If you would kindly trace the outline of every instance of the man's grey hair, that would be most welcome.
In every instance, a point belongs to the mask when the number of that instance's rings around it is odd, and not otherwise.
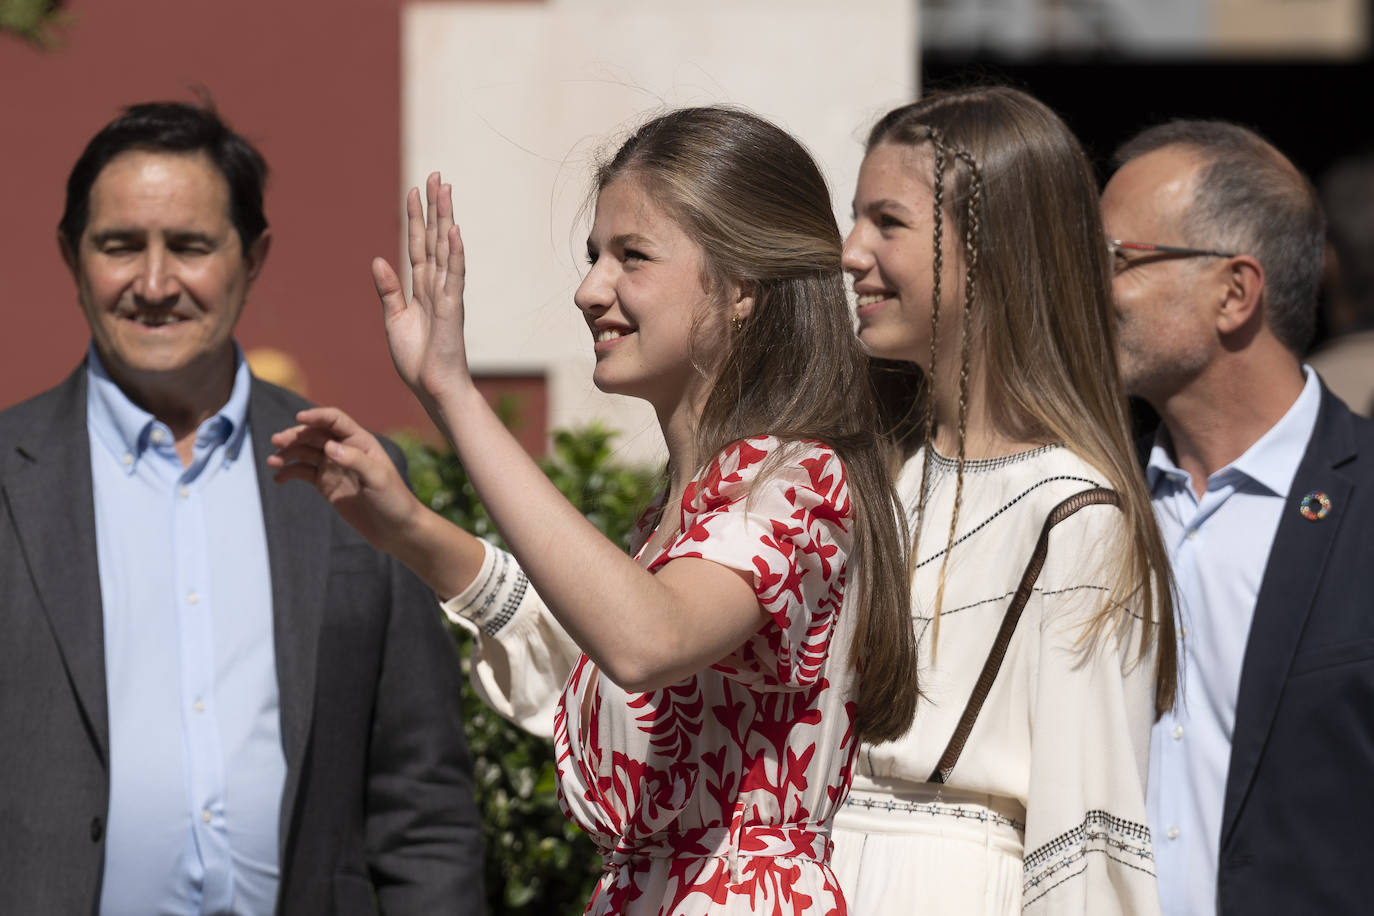
[[[1325,221],[1318,196],[1309,180],[1278,150],[1252,130],[1228,122],[1208,120],[1175,120],[1145,130],[1121,146],[1114,157],[1117,168],[1143,155],[1171,146],[1184,146],[1203,160],[1181,228],[1188,245],[1248,254],[1257,258],[1265,270],[1265,320],[1279,341],[1300,357],[1313,337],[1325,246]]]

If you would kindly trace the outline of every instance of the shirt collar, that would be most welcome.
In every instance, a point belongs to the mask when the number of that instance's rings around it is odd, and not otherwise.
[[[153,431],[158,422],[156,417],[133,402],[110,376],[92,341],[88,349],[87,364],[88,386],[88,425],[115,455],[123,457],[123,463],[131,470],[151,444]],[[197,430],[196,449],[198,453],[224,443],[224,460],[227,465],[240,455],[247,432],[247,418],[252,376],[241,350],[235,342],[235,377],[229,398],[216,414],[202,422]]]
[[[1209,484],[1237,472],[1244,475],[1277,495],[1286,495],[1304,454],[1316,424],[1321,402],[1320,383],[1316,373],[1304,364],[1305,384],[1299,396],[1280,420],[1229,465],[1213,473],[1209,479]],[[1169,441],[1166,429],[1162,424],[1156,434],[1147,465],[1149,488],[1154,492],[1162,476],[1184,481],[1189,476],[1177,466],[1169,452]]]

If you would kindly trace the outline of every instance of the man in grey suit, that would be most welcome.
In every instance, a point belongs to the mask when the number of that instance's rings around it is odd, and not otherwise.
[[[424,914],[481,912],[480,838],[458,701],[459,671],[431,593],[398,563],[373,549],[308,488],[277,486],[265,470],[270,434],[293,423],[302,399],[252,377],[231,335],[271,244],[261,200],[266,167],[259,153],[204,107],[157,102],[133,107],[94,137],[71,172],[58,240],[93,337],[85,362],[59,387],[0,413],[0,861],[0,914]]]

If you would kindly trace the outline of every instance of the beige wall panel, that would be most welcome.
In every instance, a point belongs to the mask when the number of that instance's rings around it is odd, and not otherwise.
[[[913,96],[917,62],[915,4],[906,0],[788,0],[704,0],[626,4],[592,0],[554,0],[544,3],[415,3],[406,9],[403,27],[403,180],[410,186],[437,167],[454,186],[455,205],[468,251],[468,339],[473,369],[484,372],[543,370],[550,378],[551,427],[567,427],[602,418],[625,431],[620,448],[628,459],[655,459],[661,454],[652,414],[643,404],[598,393],[591,385],[591,338],[571,299],[581,273],[586,224],[579,216],[595,156],[655,112],[667,107],[722,102],[747,106],[796,133],[818,157],[831,184],[843,228],[847,228],[850,197],[861,154],[860,137],[878,113]]]
[[[1356,58],[1368,50],[1368,0],[1212,0],[1212,49],[1220,54],[1309,57]]]

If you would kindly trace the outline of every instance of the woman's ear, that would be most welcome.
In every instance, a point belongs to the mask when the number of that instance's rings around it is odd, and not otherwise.
[[[755,284],[751,281],[739,281],[732,285],[731,305],[729,312],[729,316],[732,323],[737,321],[741,323],[746,322],[752,315],[755,303]]]

